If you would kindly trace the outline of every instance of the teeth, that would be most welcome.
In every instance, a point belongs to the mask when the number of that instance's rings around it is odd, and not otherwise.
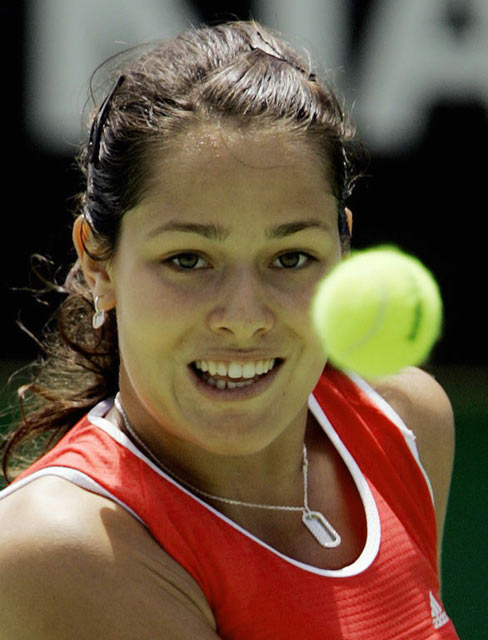
[[[255,377],[256,373],[256,367],[255,363],[249,362],[243,366],[242,371],[242,377],[249,379]]]
[[[243,377],[243,368],[241,364],[235,362],[231,362],[228,368],[228,376],[231,378],[239,378]]]
[[[242,363],[236,362],[209,361],[197,360],[195,363],[196,368],[203,372],[208,372],[204,379],[208,384],[221,390],[241,388],[253,384],[257,381],[259,376],[263,375],[270,371],[276,364],[276,359]],[[222,376],[218,378],[214,378],[215,375]]]
[[[227,376],[227,366],[224,364],[226,363],[219,362],[217,367],[217,371],[218,375],[223,376]]]
[[[252,362],[247,362],[243,364],[238,362],[233,361],[228,363],[220,361],[209,361],[199,360],[195,362],[195,366],[200,370],[204,372],[208,372],[211,376],[217,375],[234,379],[238,379],[242,378],[249,379],[253,378],[257,375],[262,375],[270,371],[276,363],[276,359],[271,359]]]
[[[222,379],[216,379],[209,377],[204,380],[210,385],[215,387],[220,390],[240,388],[252,385],[257,381],[255,380],[249,380],[238,382],[227,381]]]

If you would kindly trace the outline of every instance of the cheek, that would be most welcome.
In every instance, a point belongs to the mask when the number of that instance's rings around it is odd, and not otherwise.
[[[179,287],[169,284],[155,275],[144,271],[138,273],[133,271],[129,280],[125,280],[125,285],[120,281],[116,307],[120,353],[128,368],[143,367],[153,371],[171,360],[187,334],[198,320],[198,306],[192,298]]]
[[[290,326],[295,327],[298,332],[308,334],[312,326],[312,316],[311,311],[313,299],[316,291],[318,279],[314,279],[308,282],[302,282],[296,283],[293,287],[283,288],[274,292],[270,292],[269,300],[273,301],[278,312],[282,318]]]
[[[117,298],[116,303],[118,315],[123,324],[136,324],[148,330],[152,327],[161,329],[161,324],[181,323],[186,316],[190,317],[195,312],[196,306],[194,297],[180,285],[173,283],[162,277],[160,272],[157,268],[133,269],[128,273],[117,289]]]
[[[317,290],[317,280],[299,291],[294,299],[295,305],[287,306],[287,311],[289,319],[289,324],[299,336],[304,348],[303,356],[307,363],[311,368],[313,377],[314,372],[319,374],[325,365],[327,360],[327,355],[324,349],[320,338],[315,326],[312,313],[312,305],[315,294]]]

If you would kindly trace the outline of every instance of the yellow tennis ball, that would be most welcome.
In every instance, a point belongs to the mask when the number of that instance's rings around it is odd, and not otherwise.
[[[379,377],[395,373],[407,366],[420,364],[425,361],[440,334],[442,322],[442,302],[438,285],[429,270],[417,259],[389,245],[357,252],[337,265],[319,284],[312,306],[313,321],[325,351],[332,363],[341,368],[352,370],[365,377]]]

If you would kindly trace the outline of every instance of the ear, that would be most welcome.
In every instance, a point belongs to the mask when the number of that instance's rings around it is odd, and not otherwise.
[[[349,234],[352,235],[353,223],[353,216],[352,211],[348,208],[346,206],[345,211],[346,219],[349,231]]]
[[[73,227],[72,238],[85,279],[90,289],[94,299],[99,298],[98,305],[101,310],[107,311],[115,307],[115,293],[112,278],[108,268],[108,260],[96,260],[87,253],[87,247],[94,247],[95,245],[92,232],[88,224],[82,215],[76,218]]]

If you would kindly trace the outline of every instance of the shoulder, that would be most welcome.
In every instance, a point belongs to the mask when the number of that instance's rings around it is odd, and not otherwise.
[[[374,388],[390,405],[402,419],[406,425],[415,435],[421,462],[432,484],[438,529],[440,539],[442,534],[448,498],[453,465],[455,437],[454,428],[454,417],[451,404],[444,390],[434,377],[418,368],[410,367],[395,375],[384,379],[373,384]]]
[[[0,617],[8,632],[1,640],[29,637],[54,640],[69,637],[86,638],[103,637],[107,640],[129,638],[154,638],[154,629],[163,627],[174,632],[173,637],[182,639],[199,637],[211,640],[216,639],[214,620],[205,597],[192,577],[164,551],[142,524],[116,503],[81,489],[60,478],[46,477],[35,481],[0,501]],[[45,635],[39,633],[46,628]]]
[[[378,381],[373,385],[375,389],[392,407],[416,436],[418,445],[425,455],[437,453],[442,443],[454,444],[454,418],[451,404],[448,397],[443,389],[433,376],[422,370],[414,367],[410,367],[395,375]]]

